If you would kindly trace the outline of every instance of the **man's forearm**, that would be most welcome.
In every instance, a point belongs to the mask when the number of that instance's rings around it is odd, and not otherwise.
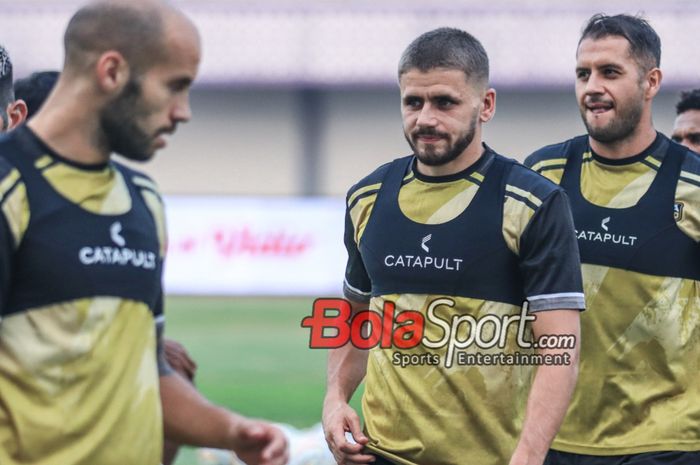
[[[580,340],[579,311],[567,310],[542,312],[533,324],[533,332],[536,339],[544,335],[574,336],[575,343],[573,348],[539,349],[538,353],[542,355],[550,354],[555,355],[569,354],[565,358],[570,363],[562,365],[542,365],[538,367],[528,398],[525,418],[520,439],[512,458],[511,465],[541,465],[553,440],[557,433],[566,414],[577,381]]]
[[[568,408],[572,393],[576,383],[577,373],[577,366],[572,353],[572,364],[560,366],[539,366],[528,399],[526,416],[518,446],[519,452],[532,459],[521,463],[540,465],[560,427]]]
[[[324,400],[322,421],[326,441],[338,464],[354,463],[359,464],[367,463],[373,459],[363,452],[363,446],[367,444],[368,439],[361,430],[361,422],[357,413],[350,407],[349,402],[353,394],[365,376],[367,360],[367,351],[355,348],[351,343],[345,346],[331,351],[328,357],[328,369],[327,392]],[[350,442],[345,435],[348,431],[352,434],[354,441]]]
[[[241,417],[223,408],[213,405],[197,392],[195,388],[182,377],[174,373],[169,375],[160,377],[160,386],[163,411],[165,437],[176,442],[196,446],[231,449],[237,420]]]
[[[343,347],[330,350],[328,357],[327,380],[327,389],[326,398],[348,402],[366,374],[368,351],[356,348],[350,344]]]
[[[348,402],[359,385],[365,377],[367,364],[368,351],[356,348],[351,344],[346,344],[345,346],[335,349],[329,351],[327,363],[327,385],[326,400],[339,400],[344,402]],[[363,308],[368,305],[355,302],[351,302],[353,314]]]

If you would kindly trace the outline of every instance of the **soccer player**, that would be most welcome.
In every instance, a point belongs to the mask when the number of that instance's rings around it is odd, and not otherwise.
[[[56,71],[42,71],[33,73],[26,78],[15,81],[14,88],[15,99],[25,101],[27,110],[26,119],[30,118],[36,113],[48,97],[58,79],[60,73]],[[177,373],[193,383],[197,366],[183,346],[174,340],[163,338],[163,352],[168,365]],[[163,449],[162,465],[169,465],[174,462],[181,445],[171,440],[165,439]]]
[[[700,89],[695,89],[690,91],[681,93],[681,98],[676,107],[677,116],[675,120],[672,136],[672,140],[692,150],[697,153],[700,153]]]
[[[287,460],[286,442],[280,430],[265,422],[248,419],[208,403],[184,378],[174,375],[162,352],[163,319],[161,278],[165,239],[162,201],[151,179],[110,159],[114,151],[134,160],[146,160],[165,145],[165,136],[190,119],[189,90],[201,59],[199,36],[193,24],[179,11],[159,0],[94,2],[80,9],[71,19],[65,34],[65,64],[54,91],[31,121],[0,138],[0,248],[0,462],[4,464],[121,465],[125,464],[154,465],[161,464],[163,429],[168,439],[194,445],[233,449],[246,463],[280,465]]]
[[[581,318],[582,345],[579,381],[570,408],[548,459],[550,464],[577,465],[633,464],[638,465],[691,465],[700,463],[700,372],[697,365],[700,360],[700,188],[700,157],[654,130],[651,105],[661,86],[660,39],[645,19],[627,15],[608,16],[601,14],[591,17],[581,35],[576,54],[576,97],[587,134],[538,150],[526,160],[526,164],[562,186],[568,193],[576,225],[588,311]]]
[[[0,45],[0,132],[6,131],[12,129],[23,122],[26,117],[27,111],[27,107],[24,101],[16,99],[13,90],[13,68],[11,60],[5,48]]]
[[[426,341],[404,352],[378,346],[368,352],[349,345],[330,351],[323,423],[328,444],[339,464],[370,463],[420,464],[541,465],[565,412],[576,380],[577,349],[538,349],[540,354],[567,354],[571,363],[538,366],[532,382],[534,367],[503,364],[463,366],[448,356],[444,343],[454,342],[444,326],[455,319],[478,321],[476,339],[501,337],[505,347],[478,348],[475,344],[464,349],[471,354],[534,353],[532,348],[516,346],[515,331],[497,331],[498,322],[517,318],[527,298],[532,322],[522,329],[535,335],[578,335],[579,310],[584,308],[578,253],[571,216],[564,191],[525,167],[500,155],[482,143],[482,126],[494,116],[496,92],[488,86],[488,57],[479,41],[462,30],[442,28],[422,34],[403,52],[398,71],[404,133],[414,154],[385,164],[350,189],[347,198],[345,244],[349,253],[344,290],[355,312],[370,307],[375,311],[392,301],[397,311],[412,310],[424,315]],[[348,401],[366,374],[366,386],[363,400],[364,430]],[[402,366],[395,361],[404,354],[412,354],[417,363]],[[350,431],[355,442],[347,441],[345,432]],[[464,341],[464,330],[456,336]]]
[[[42,71],[33,73],[26,78],[15,81],[14,88],[15,99],[25,101],[27,109],[26,119],[31,118],[39,109],[50,93],[58,79],[60,73],[56,71]],[[168,365],[177,373],[192,383],[194,380],[197,366],[183,346],[179,343],[163,337],[163,352]],[[173,463],[177,455],[180,445],[170,440],[165,439],[164,446],[162,465],[169,465]]]

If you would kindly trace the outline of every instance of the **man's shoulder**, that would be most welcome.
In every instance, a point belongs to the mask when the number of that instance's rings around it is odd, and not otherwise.
[[[381,187],[381,185],[388,172],[390,167],[394,161],[390,161],[380,166],[366,176],[361,179],[348,190],[347,195],[348,206],[349,206],[357,201],[359,197],[363,197],[377,193]]]
[[[150,176],[143,172],[132,168],[122,163],[113,160],[112,163],[122,174],[128,182],[132,183],[142,190],[151,191],[159,197],[161,196],[160,191],[156,183]]]
[[[548,145],[537,150],[525,158],[524,165],[538,172],[544,168],[565,164],[575,147],[587,144],[587,135],[581,135],[561,142]]]
[[[696,242],[700,242],[700,155],[679,145],[675,145],[676,149],[682,148],[683,159],[675,193],[674,216],[677,222],[678,227],[688,236]]]
[[[22,149],[18,143],[18,131],[11,131],[11,132],[0,133],[0,159],[4,165],[13,165],[12,160],[17,152]]]
[[[681,168],[680,176],[681,180],[688,181],[697,185],[700,187],[700,154],[684,148],[685,153]]]
[[[14,189],[20,181],[21,176],[11,157],[18,149],[14,136],[10,133],[0,134],[0,202],[4,200],[9,191]]]
[[[495,159],[512,165],[507,174],[505,181],[505,196],[519,201],[533,210],[537,210],[544,200],[551,194],[562,189],[550,180],[515,160],[497,154]]]
[[[504,237],[509,248],[517,255],[521,254],[522,236],[532,222],[537,213],[541,219],[537,223],[551,224],[555,220],[552,213],[552,204],[558,210],[556,206],[561,198],[565,195],[562,188],[545,177],[514,160],[500,158],[501,160],[511,164],[504,181],[503,204],[503,224],[502,228]],[[557,215],[559,211],[553,214]]]
[[[523,195],[527,194],[527,196],[539,200],[535,203],[538,205],[545,199],[554,192],[562,190],[562,188],[541,174],[522,164],[516,162],[510,171],[506,183],[506,196],[510,193]]]
[[[535,151],[525,159],[524,165],[547,178],[554,183],[559,184],[563,175],[564,169],[569,158],[575,151],[583,151],[587,144],[587,135],[581,135],[565,141],[545,146]]]

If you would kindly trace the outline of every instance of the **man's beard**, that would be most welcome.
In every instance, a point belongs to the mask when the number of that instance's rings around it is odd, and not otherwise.
[[[634,101],[631,105],[624,110],[618,106],[614,108],[617,113],[616,118],[612,119],[606,126],[600,127],[592,127],[587,120],[585,107],[580,110],[583,121],[589,135],[593,139],[601,143],[612,143],[627,139],[635,130],[641,120],[643,109],[643,104],[641,99]]]
[[[471,143],[475,136],[478,115],[475,114],[466,133],[465,133],[450,146],[449,143],[449,135],[439,132],[432,128],[426,128],[417,130],[410,135],[404,134],[409,144],[420,162],[428,166],[441,166],[449,163],[458,158]],[[448,142],[448,146],[445,151],[439,151],[433,146],[429,145],[423,150],[418,150],[418,145],[414,140],[421,135],[439,136]]]
[[[127,83],[121,94],[108,104],[100,111],[99,119],[103,137],[109,151],[114,152],[134,161],[144,161],[152,158],[153,152],[150,148],[153,137],[145,132],[137,123],[138,119],[142,118],[148,113],[142,108],[141,97],[141,89],[138,81],[132,80]]]

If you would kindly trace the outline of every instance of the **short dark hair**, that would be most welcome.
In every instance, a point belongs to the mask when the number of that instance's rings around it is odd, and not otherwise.
[[[6,113],[6,107],[15,100],[14,95],[12,81],[13,83],[13,67],[9,55],[4,47],[0,45],[0,117],[5,125],[2,126],[6,127],[8,123],[8,116]]]
[[[43,71],[35,72],[25,78],[17,80],[14,84],[14,90],[15,98],[23,100],[27,106],[27,118],[33,116],[47,98],[58,79],[59,75],[59,71]]]
[[[676,114],[679,115],[687,111],[692,110],[700,110],[700,88],[687,91],[681,92],[680,99],[676,105]]]
[[[424,33],[413,41],[404,51],[399,62],[398,73],[399,79],[404,74],[412,69],[417,69],[424,72],[437,68],[442,68],[460,70],[464,72],[467,78],[485,86],[488,82],[489,76],[489,63],[487,54],[481,43],[471,34],[459,29],[443,27]]]
[[[65,58],[65,69],[79,69],[90,64],[91,54],[100,54],[110,50],[115,50],[122,54],[136,75],[140,75],[152,66],[162,55],[164,25],[162,16],[156,7],[141,7],[113,2],[102,1],[93,3],[83,7],[70,19],[64,36]]]
[[[648,21],[641,17],[622,14],[611,16],[600,13],[592,16],[584,28],[578,45],[585,39],[599,40],[611,36],[623,37],[629,42],[630,54],[638,63],[641,69],[647,71],[655,67],[659,67],[661,58],[661,42],[659,37]]]

